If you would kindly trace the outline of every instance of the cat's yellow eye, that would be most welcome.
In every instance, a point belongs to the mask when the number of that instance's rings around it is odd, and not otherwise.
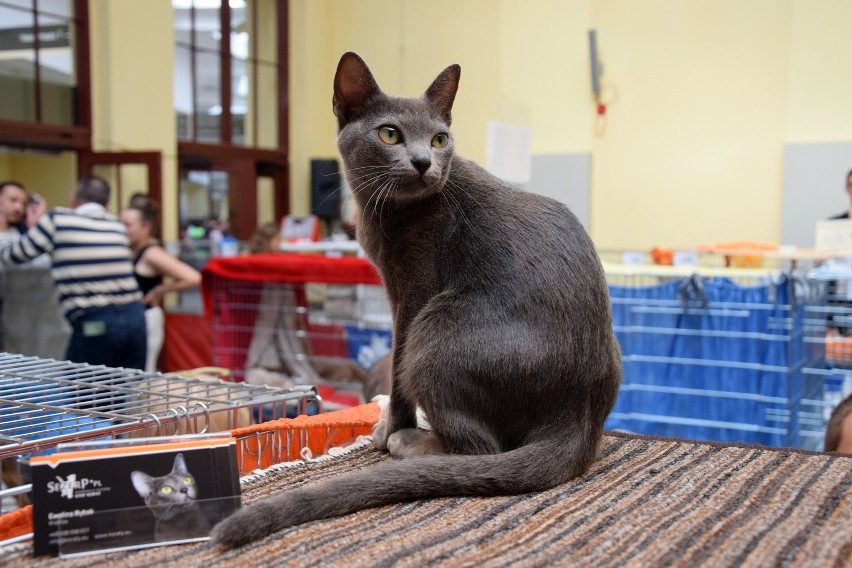
[[[384,126],[379,129],[378,134],[380,139],[386,144],[393,145],[399,143],[401,139],[398,129],[388,126]]]
[[[170,486],[166,485],[166,486],[161,487],[160,492],[165,495],[169,495],[173,492],[173,488]]]
[[[436,148],[443,148],[447,146],[449,139],[447,134],[441,133],[434,136],[431,142],[431,145]]]
[[[183,481],[184,485],[191,485],[193,484],[193,480],[191,477],[187,476],[185,477],[184,477],[182,481]]]

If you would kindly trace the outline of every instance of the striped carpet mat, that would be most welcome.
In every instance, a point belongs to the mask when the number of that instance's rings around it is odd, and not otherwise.
[[[477,566],[714,566],[852,566],[852,457],[750,447],[737,447],[613,434],[606,436],[602,456],[585,476],[548,491],[520,496],[488,498],[446,498],[398,504],[292,528],[243,549],[222,553],[205,543],[89,557],[60,562],[55,559],[33,559],[21,544],[0,550],[0,565],[15,566],[176,566],[233,567],[260,566]],[[281,467],[243,482],[244,501],[250,502],[284,488],[317,481],[390,458],[366,446],[335,458]]]

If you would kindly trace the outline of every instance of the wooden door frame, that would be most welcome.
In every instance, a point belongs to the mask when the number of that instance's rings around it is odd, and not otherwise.
[[[179,176],[186,170],[223,171],[231,173],[246,184],[250,191],[243,192],[229,191],[230,232],[239,240],[248,240],[256,227],[258,215],[257,206],[257,182],[259,177],[267,177],[273,180],[274,188],[274,212],[278,220],[289,212],[289,174],[287,156],[283,151],[205,144],[183,141],[178,143],[178,162]]]

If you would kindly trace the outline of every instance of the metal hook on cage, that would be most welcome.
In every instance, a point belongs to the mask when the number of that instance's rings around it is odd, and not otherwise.
[[[179,432],[179,426],[181,417],[183,418],[186,424],[186,433],[194,433],[194,426],[191,422],[191,415],[189,409],[185,406],[177,406],[175,408],[176,414],[179,414],[178,419],[176,423],[176,432]]]
[[[153,413],[148,413],[140,418],[139,422],[144,423],[149,418],[153,420],[156,424],[156,431],[158,435],[161,434],[162,423],[157,415]],[[147,435],[148,430],[147,425],[145,430]]]
[[[709,308],[709,300],[705,290],[703,278],[697,274],[693,274],[683,281],[678,288],[678,296],[684,309],[688,309],[691,302],[701,302],[703,309]]]
[[[257,453],[252,452],[251,448],[247,444],[248,440],[252,437],[252,435],[246,436],[240,439],[244,442],[241,444],[243,451],[253,458],[256,458],[257,469],[262,469],[262,457],[269,444],[265,439],[269,434],[268,432],[264,432],[264,439],[262,444],[261,439],[261,432],[256,432],[253,434],[257,444]]]
[[[178,406],[174,408],[168,408],[165,413],[168,415],[174,416],[175,419],[174,422],[175,425],[173,435],[177,435],[179,432],[179,427],[181,416]]]
[[[209,410],[206,404],[199,401],[193,407],[193,411],[197,410],[200,407],[203,411],[205,420],[204,427],[198,434],[202,434],[206,433],[209,427],[210,423]]]

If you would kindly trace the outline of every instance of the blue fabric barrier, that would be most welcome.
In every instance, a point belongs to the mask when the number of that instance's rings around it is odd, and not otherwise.
[[[788,445],[791,431],[797,429],[794,402],[815,392],[816,386],[805,383],[801,368],[808,356],[803,338],[803,304],[796,301],[795,281],[785,276],[773,283],[767,281],[753,286],[743,286],[725,278],[701,278],[694,276],[643,287],[610,285],[615,333],[623,349],[624,375],[621,393],[606,427],[640,433],[676,437],[780,445]]]

